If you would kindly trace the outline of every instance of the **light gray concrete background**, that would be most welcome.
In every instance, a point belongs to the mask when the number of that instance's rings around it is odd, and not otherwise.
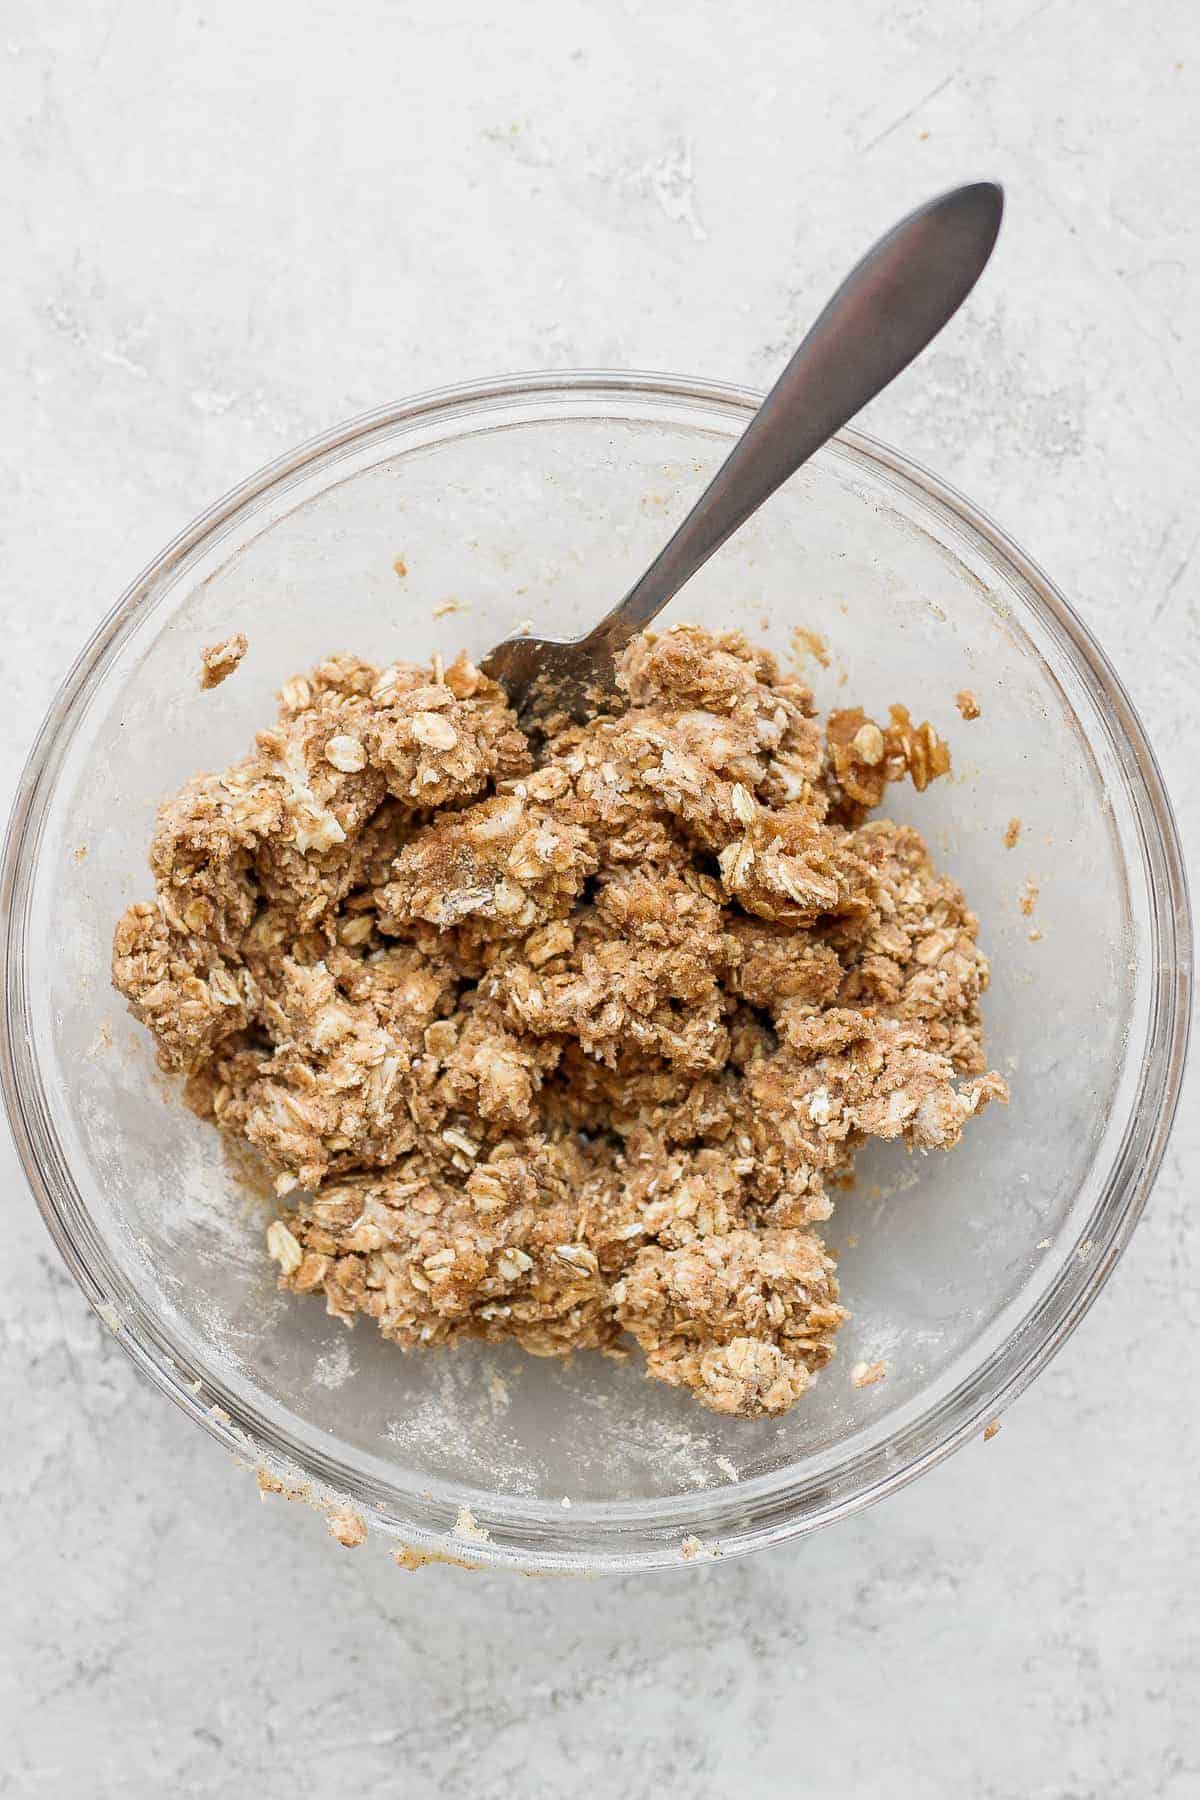
[[[534,366],[625,364],[766,382],[851,256],[910,204],[962,176],[994,173],[1009,185],[1010,215],[992,274],[920,370],[873,407],[869,423],[979,499],[1054,573],[1115,659],[1154,735],[1194,858],[1199,844],[1200,520],[1200,27],[1194,0],[624,0],[263,0],[5,1],[0,18],[0,546],[3,802],[44,707],[81,640],[126,581],[202,504],[294,441],[380,400],[454,379]],[[258,1502],[247,1477],[136,1378],[59,1267],[5,1139],[0,1277],[0,1796],[479,1796],[815,1795],[825,1800],[1183,1800],[1200,1792],[1196,1347],[1200,1321],[1200,1112],[1196,1079],[1145,1224],[1094,1312],[990,1444],[977,1443],[898,1498],[801,1546],[653,1580],[571,1584],[433,1569],[414,1576],[334,1547],[313,1514]]]

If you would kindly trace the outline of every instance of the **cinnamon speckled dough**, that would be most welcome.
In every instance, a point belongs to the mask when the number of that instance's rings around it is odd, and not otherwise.
[[[626,712],[526,738],[498,688],[467,660],[378,667],[341,655],[284,684],[278,719],[230,771],[197,777],[163,808],[150,854],[157,899],[128,909],[115,930],[114,980],[198,1112],[266,1157],[287,1206],[267,1232],[286,1289],[317,1294],[346,1322],[363,1312],[404,1349],[510,1337],[537,1355],[640,1344],[649,1373],[722,1412],[747,1416],[785,1412],[829,1357],[843,1318],[834,1263],[816,1229],[866,1137],[949,1150],[973,1114],[1007,1089],[983,1058],[979,1007],[988,972],[961,889],[936,871],[918,832],[868,814],[906,773],[921,787],[950,766],[945,743],[897,706],[884,727],[852,708],[817,724],[810,691],[739,634],[684,628],[634,641],[621,663]]]

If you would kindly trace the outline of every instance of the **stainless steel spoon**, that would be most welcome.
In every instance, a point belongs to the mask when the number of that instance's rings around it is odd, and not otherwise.
[[[487,653],[481,667],[504,685],[517,712],[546,708],[585,719],[615,703],[614,661],[635,634],[649,624],[707,559],[821,446],[903,370],[950,319],[974,286],[995,245],[1003,210],[1003,191],[997,184],[978,182],[950,191],[908,215],[872,248],[833,296],[704,493],[662,551],[622,601],[587,635],[570,641],[529,636],[509,638]]]

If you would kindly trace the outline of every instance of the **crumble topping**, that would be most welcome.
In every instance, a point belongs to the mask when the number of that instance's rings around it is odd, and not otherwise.
[[[341,654],[284,683],[277,718],[231,770],[197,776],[163,806],[149,856],[157,897],[129,908],[115,928],[113,978],[197,1113],[267,1160],[281,1204],[266,1237],[284,1289],[317,1296],[348,1324],[362,1313],[402,1349],[511,1338],[538,1356],[639,1344],[649,1372],[723,1413],[751,1416],[787,1411],[830,1355],[843,1318],[834,1259],[817,1231],[868,1136],[949,1150],[979,1109],[1008,1090],[983,1057],[979,1001],[989,978],[975,916],[914,829],[870,816],[894,780],[923,787],[950,768],[947,744],[897,704],[884,724],[851,707],[818,722],[809,688],[739,634],[683,628],[633,641],[618,671],[628,710],[525,735],[499,687],[469,661],[375,665]]]

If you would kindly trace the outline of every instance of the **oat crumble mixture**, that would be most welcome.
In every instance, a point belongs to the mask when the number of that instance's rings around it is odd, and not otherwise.
[[[286,1289],[316,1295],[345,1322],[363,1313],[403,1349],[510,1338],[538,1356],[639,1345],[649,1373],[726,1415],[782,1414],[829,1359],[843,1319],[835,1263],[818,1231],[866,1138],[902,1139],[910,1148],[949,1150],[984,1103],[1008,1094],[983,1057],[979,1000],[989,978],[975,916],[914,829],[871,815],[890,783],[908,776],[920,790],[950,766],[946,744],[897,705],[884,725],[851,708],[817,722],[811,690],[740,635],[683,627],[635,640],[621,661],[624,713],[523,733],[500,688],[466,659],[375,666],[343,654],[284,684],[278,719],[231,770],[196,777],[163,807],[150,853],[157,899],[129,907],[115,930],[113,978],[198,1113],[267,1159],[281,1207],[266,1236]]]

